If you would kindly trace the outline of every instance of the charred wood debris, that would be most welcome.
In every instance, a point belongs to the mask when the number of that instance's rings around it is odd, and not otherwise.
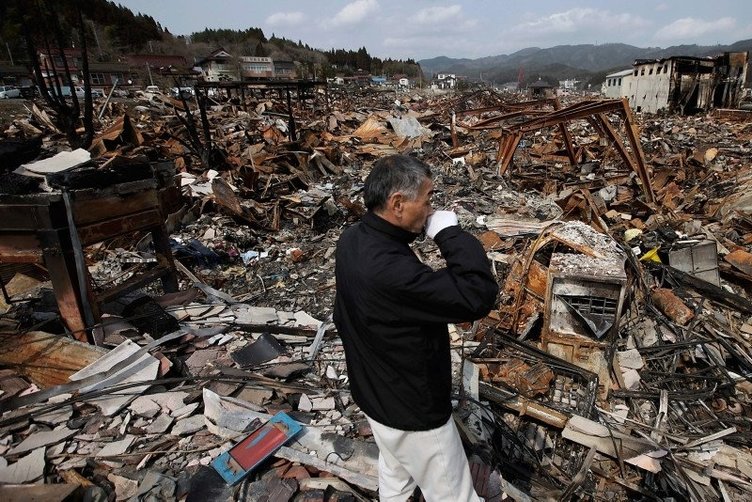
[[[332,322],[334,251],[339,233],[365,213],[360,191],[373,160],[393,152],[415,155],[434,166],[438,206],[451,207],[483,243],[501,288],[497,308],[477,323],[451,326],[456,388],[454,417],[463,436],[478,491],[486,500],[746,500],[752,488],[752,248],[752,121],[721,110],[694,116],[632,114],[623,101],[539,100],[487,90],[463,94],[433,94],[423,91],[338,93],[315,86],[295,92],[261,89],[181,100],[147,93],[132,101],[99,103],[98,133],[90,150],[45,167],[38,162],[67,149],[46,108],[31,104],[2,130],[0,258],[3,295],[0,301],[0,497],[8,501],[36,495],[41,500],[376,500],[377,452],[365,419],[349,395],[343,349]],[[223,482],[211,462],[280,410],[306,428],[234,486]],[[65,211],[80,226],[57,244],[75,255],[54,278],[48,233],[18,223],[40,199],[65,201],[64,209],[49,209],[51,225]],[[91,215],[109,221],[112,197],[123,202],[155,189],[171,257],[160,254],[160,239],[132,221],[147,217],[136,207],[115,231]],[[413,247],[426,264],[441,267],[441,259],[431,239],[419,239]],[[57,281],[68,281],[70,298],[62,299]]]

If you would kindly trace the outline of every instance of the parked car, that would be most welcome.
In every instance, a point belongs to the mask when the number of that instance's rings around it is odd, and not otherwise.
[[[85,91],[84,87],[80,86],[74,86],[75,94],[78,99],[85,99]],[[100,89],[91,89],[92,98],[104,97],[104,92]],[[61,87],[63,97],[71,97],[70,87],[66,86]]]
[[[145,92],[147,93],[158,94],[162,94],[162,93],[159,87],[154,85],[150,85],[145,88]]]
[[[17,98],[21,96],[21,92],[18,88],[11,86],[0,86],[0,99]]]
[[[61,86],[60,89],[62,96],[67,98],[72,96],[72,92],[70,86]],[[75,86],[74,91],[77,98],[83,98],[85,94],[83,87]],[[51,90],[52,94],[56,92],[53,87]]]
[[[170,91],[172,96],[176,98],[191,99],[194,95],[194,88],[187,86],[181,87],[173,87]]]

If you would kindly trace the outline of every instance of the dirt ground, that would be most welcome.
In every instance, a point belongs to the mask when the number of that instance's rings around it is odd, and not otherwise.
[[[13,120],[14,116],[25,111],[24,105],[27,101],[23,99],[2,99],[0,102],[0,129],[4,130]]]

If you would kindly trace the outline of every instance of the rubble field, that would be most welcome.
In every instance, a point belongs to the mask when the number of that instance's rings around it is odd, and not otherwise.
[[[90,148],[71,151],[51,109],[30,101],[0,113],[0,453],[0,497],[4,500],[229,500],[309,501],[378,500],[378,453],[366,420],[350,396],[343,349],[331,319],[335,291],[334,254],[339,234],[366,212],[360,191],[374,160],[395,152],[416,156],[433,166],[436,208],[449,208],[483,244],[501,289],[496,308],[481,321],[450,326],[456,388],[453,405],[479,495],[486,500],[747,500],[752,484],[752,122],[745,115],[722,109],[694,116],[633,114],[625,102],[581,96],[535,100],[514,93],[344,90],[313,87],[291,94],[259,88],[182,100],[142,93],[133,101],[95,101],[95,138]],[[421,236],[412,247],[433,268],[444,264],[434,242]],[[275,439],[261,448],[252,440],[268,432]]]

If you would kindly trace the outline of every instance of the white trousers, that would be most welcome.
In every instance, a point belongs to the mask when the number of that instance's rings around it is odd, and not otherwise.
[[[417,484],[427,502],[449,502],[480,501],[474,489],[469,465],[456,427],[451,416],[446,424],[438,428],[425,431],[403,431],[385,426],[366,416],[371,427],[379,452],[379,501],[384,502],[404,502],[413,492]]]

